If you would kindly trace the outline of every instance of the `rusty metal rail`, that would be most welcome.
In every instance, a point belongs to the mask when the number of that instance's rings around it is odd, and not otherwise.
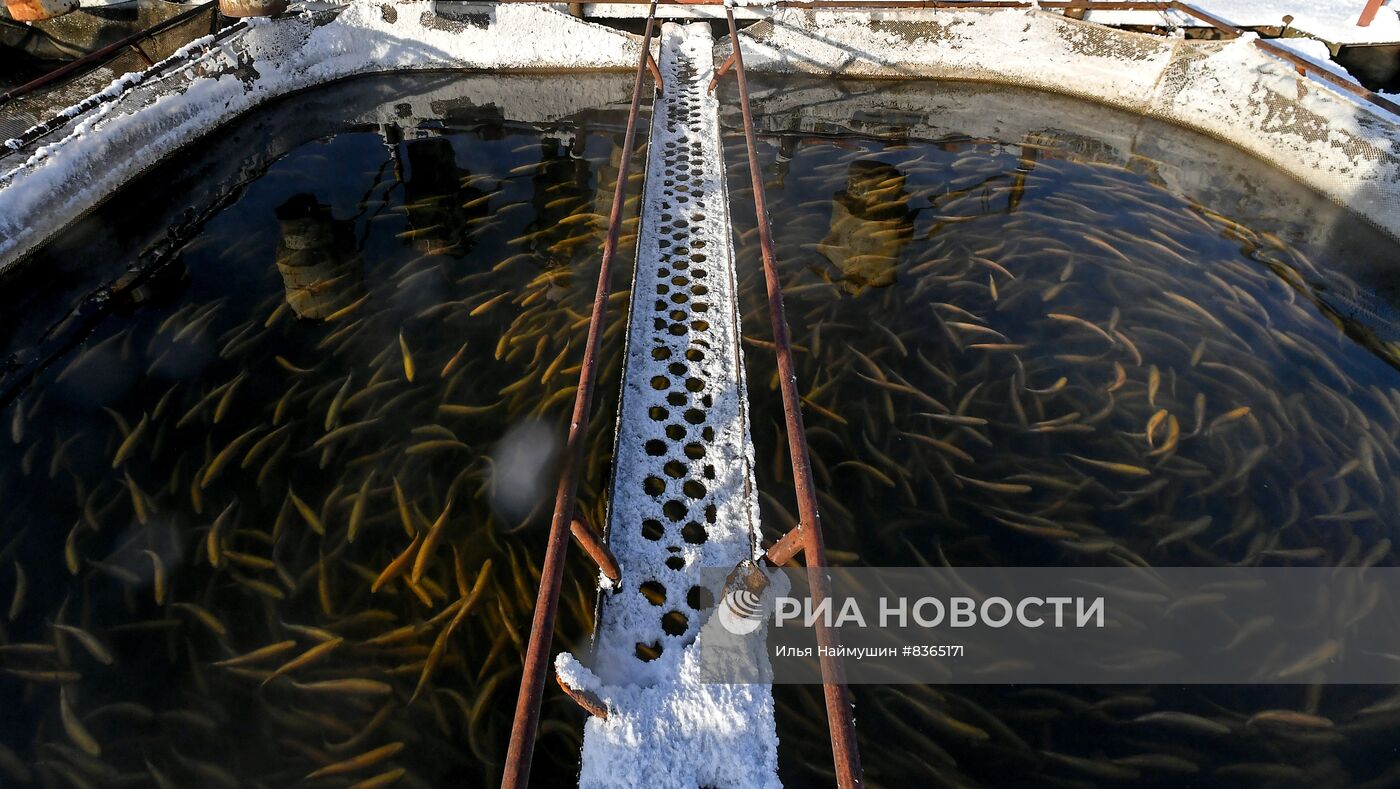
[[[574,528],[578,478],[583,459],[597,374],[597,358],[601,348],[611,288],[611,269],[620,233],[625,191],[633,152],[643,84],[653,62],[650,52],[657,1],[652,0],[642,43],[605,242],[603,246],[595,297],[571,420],[561,466],[552,519],[508,749],[501,786],[518,789],[527,787],[558,607],[569,540]],[[580,522],[578,526],[586,530],[584,544],[591,556],[599,556],[595,549],[607,550],[600,540],[586,539],[596,535],[588,525]],[[614,558],[603,571],[619,572]]]
[[[761,252],[786,429],[799,514],[798,536],[806,563],[810,591],[818,607],[830,597],[830,585],[815,488],[801,408],[781,285],[766,204],[764,184],[759,164],[741,45],[731,3],[726,1],[725,10],[732,48],[732,68],[738,88]],[[863,785],[863,773],[857,743],[853,710],[841,660],[835,648],[839,646],[839,636],[829,625],[819,623],[816,629],[824,694],[838,786],[849,789]]]

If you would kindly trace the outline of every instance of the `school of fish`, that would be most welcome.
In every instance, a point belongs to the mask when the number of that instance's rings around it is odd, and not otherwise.
[[[543,424],[543,435],[562,437],[573,400],[616,165],[616,145],[608,128],[577,138],[575,151],[531,128],[487,129],[406,141],[382,161],[348,158],[364,168],[353,195],[327,194],[322,179],[338,154],[313,142],[271,168],[229,212],[274,205],[249,226],[214,219],[172,261],[171,294],[107,319],[71,353],[53,363],[5,409],[0,519],[0,698],[7,722],[0,729],[0,785],[208,787],[494,785],[498,783],[542,559],[552,480],[529,513],[493,507],[497,488],[518,484],[499,444],[513,425]],[[576,776],[583,714],[556,690],[546,698],[536,774]],[[578,559],[569,568],[555,642],[565,647],[591,632],[597,570]],[[610,419],[598,418],[580,502],[598,524],[612,443]],[[623,319],[612,320],[602,359],[603,380],[619,378]],[[625,246],[637,233],[635,197],[622,232]],[[615,387],[594,400],[600,414],[616,409]],[[614,299],[615,316],[626,312],[625,282]]]
[[[1344,319],[1313,284],[1324,280],[1333,293],[1359,288],[1280,237],[1176,196],[1152,176],[1151,163],[1130,169],[1077,154],[1051,132],[1020,141],[907,139],[896,127],[888,137],[792,132],[767,136],[760,150],[830,563],[869,566],[1250,566],[1394,564],[1391,529],[1400,513],[1400,345]],[[1400,720],[1400,695],[1392,688],[1325,686],[1325,664],[1345,643],[1324,642],[1286,667],[1317,682],[1289,687],[854,686],[861,753],[869,785],[1023,785],[1391,785],[1400,774],[1388,742]],[[731,174],[743,323],[765,530],[775,538],[797,524],[748,174]],[[819,688],[775,687],[785,781],[829,785],[834,779]],[[1359,588],[1343,603],[1360,623],[1377,602]],[[732,132],[727,156],[742,159],[742,137]],[[1274,623],[1242,622],[1240,640]]]
[[[257,226],[216,221],[182,247],[170,294],[114,313],[0,411],[0,705],[0,785],[211,787],[494,785],[498,780],[538,578],[552,480],[526,513],[493,506],[500,488],[516,484],[503,444],[513,426],[537,422],[561,436],[572,404],[616,161],[616,134],[581,135],[572,148],[530,129],[490,127],[400,141],[386,159],[369,161],[312,144],[276,165],[229,212],[262,207]],[[1150,176],[1072,154],[1052,134],[1014,143],[763,134],[765,172],[830,560],[837,565],[1393,565],[1389,528],[1400,507],[1400,346],[1343,317],[1314,284],[1359,289],[1280,236],[1172,195]],[[1325,686],[1325,663],[1345,646],[1339,636],[1292,661],[1314,684],[1247,688],[904,686],[854,688],[868,786],[1166,783],[1384,786],[1400,779],[1400,762],[1384,757],[1400,717],[1395,688]],[[796,525],[747,173],[731,164],[730,176],[764,521],[771,537]],[[580,501],[590,522],[602,524],[627,301],[626,266],[619,266]],[[815,688],[776,686],[785,783],[830,785],[825,711]],[[553,689],[546,698],[534,774],[541,781],[576,778],[582,711]],[[555,636],[558,649],[584,640],[592,626],[596,570],[573,552]],[[327,196],[320,179],[349,162],[364,166],[352,196]],[[620,254],[630,260],[642,174],[633,173]],[[1348,627],[1362,626],[1369,602],[1358,589]],[[743,161],[742,138],[729,134],[729,162]],[[1242,623],[1240,639],[1273,623]]]

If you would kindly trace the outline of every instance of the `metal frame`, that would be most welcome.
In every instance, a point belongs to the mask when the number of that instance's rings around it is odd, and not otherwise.
[[[758,160],[741,43],[730,2],[724,4],[733,51],[725,66],[731,65],[738,88],[758,232],[785,422],[800,523],[781,540],[791,546],[788,559],[800,549],[805,559],[810,592],[819,607],[830,597],[830,585],[816,493],[802,413],[781,284],[766,203],[765,188]],[[863,784],[863,771],[858,749],[853,708],[842,661],[838,656],[839,636],[827,623],[817,623],[816,630],[824,695],[838,787],[849,789]]]
[[[1321,79],[1395,115],[1400,116],[1400,105],[1364,87],[1265,39],[1257,38],[1253,43],[1260,49],[1293,65],[1301,74]],[[1174,1],[1168,4],[1173,9],[1202,21],[1221,31],[1236,37],[1242,35],[1245,31],[1223,20],[1184,2]]]

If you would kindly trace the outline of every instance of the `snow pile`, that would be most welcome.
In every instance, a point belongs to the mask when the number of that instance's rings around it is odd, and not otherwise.
[[[406,69],[470,68],[507,70],[552,69],[621,69],[634,67],[640,48],[635,36],[580,21],[550,7],[518,5],[460,6],[461,19],[439,15],[428,0],[389,3],[355,0],[339,12],[304,13],[276,19],[251,19],[217,43],[204,38],[145,74],[127,75],[105,91],[116,100],[88,99],[69,112],[75,121],[54,140],[32,148],[25,159],[14,165],[14,156],[0,162],[0,271],[160,158],[265,101],[329,81],[355,75]]]
[[[1121,103],[1141,111],[1159,75],[1171,60],[1176,41],[1156,37],[1118,33],[1035,10],[897,11],[850,12],[821,9],[780,9],[769,23],[760,23],[744,31],[746,65],[753,70],[800,71],[858,76],[975,79],[1020,84],[1060,92],[1067,85],[1079,85],[1105,95],[1122,98]]]
[[[1317,65],[1330,73],[1352,82],[1358,82],[1346,70],[1331,59],[1331,51],[1327,44],[1317,39],[1302,37],[1269,39],[1270,43],[1301,57]]]
[[[1400,120],[1361,106],[1349,96],[1296,73],[1288,65],[1253,46],[1251,35],[1184,59],[1164,82],[1153,108],[1153,114],[1177,121],[1239,145],[1317,188],[1400,237]]]
[[[1294,17],[1290,27],[1335,44],[1366,43],[1400,43],[1400,14],[1393,0],[1390,5],[1383,6],[1367,28],[1356,25],[1366,0],[1190,0],[1190,4],[1203,11],[1238,27],[1283,27],[1285,15]],[[1085,18],[1096,23],[1114,25],[1204,26],[1205,22],[1178,11],[1147,11],[1112,10],[1089,12]]]
[[[1218,137],[1260,157],[1400,238],[1400,120],[1314,78],[1299,76],[1291,65],[1256,48],[1252,34],[1231,42],[1193,41],[1120,31],[1039,11],[844,12],[786,9],[744,31],[746,64],[753,70],[990,81],[1067,94],[1157,117]]]

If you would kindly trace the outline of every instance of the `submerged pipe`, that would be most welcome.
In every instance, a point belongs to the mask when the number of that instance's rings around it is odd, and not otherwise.
[[[504,789],[523,789],[527,787],[543,692],[563,577],[563,572],[575,510],[579,469],[583,463],[594,386],[611,288],[611,266],[619,239],[625,191],[633,152],[643,84],[646,76],[657,2],[652,0],[642,43],[605,242],[603,246],[596,291],[567,441],[562,460],[553,514],[522,676],[502,782]]]
[[[726,3],[725,10],[732,46],[733,68],[738,88],[768,301],[779,380],[801,529],[802,546],[811,593],[818,607],[830,597],[830,586],[816,493],[805,432],[780,279],[766,204],[764,184],[757,156],[754,130],[740,41],[731,3]],[[863,785],[863,773],[857,744],[853,711],[842,662],[835,649],[839,644],[839,636],[831,626],[819,622],[816,627],[817,644],[823,648],[820,663],[827,714],[838,786],[849,789]]]

